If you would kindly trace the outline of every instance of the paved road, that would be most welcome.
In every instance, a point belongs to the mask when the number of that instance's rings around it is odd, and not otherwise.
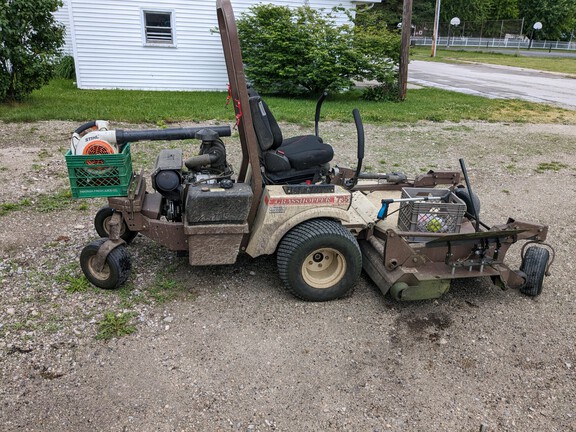
[[[411,61],[409,67],[409,83],[433,87],[492,98],[521,99],[534,102],[545,103],[576,110],[576,79],[558,74],[508,67],[482,64],[451,64],[421,61]]]
[[[456,50],[460,50],[489,53],[500,53],[510,55],[516,55],[529,57],[558,58],[572,58],[576,59],[576,52],[574,51],[561,50],[533,49],[530,50],[524,49],[502,48],[494,47],[485,48],[481,47],[462,47],[458,46],[449,49],[441,48],[446,53],[453,49]]]

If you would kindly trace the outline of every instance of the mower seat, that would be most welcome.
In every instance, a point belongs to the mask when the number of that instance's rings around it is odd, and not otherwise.
[[[314,135],[305,135],[284,139],[279,126],[266,103],[251,87],[248,92],[253,125],[261,152],[260,158],[263,171],[264,181],[268,184],[276,184],[299,183],[307,181],[316,182],[329,171],[329,163],[332,159],[334,154],[331,146],[322,142],[320,138]]]

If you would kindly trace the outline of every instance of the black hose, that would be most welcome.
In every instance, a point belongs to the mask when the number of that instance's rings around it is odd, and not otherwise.
[[[145,140],[171,140],[196,139],[196,133],[204,129],[208,129],[218,133],[219,137],[227,136],[231,136],[231,128],[228,126],[206,126],[202,127],[178,128],[154,130],[116,130],[116,140],[118,144],[121,144]]]
[[[90,121],[78,127],[73,133],[80,134],[88,129],[92,128],[96,126],[96,121]]]

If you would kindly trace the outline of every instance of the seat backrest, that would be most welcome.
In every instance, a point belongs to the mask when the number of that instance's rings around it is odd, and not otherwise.
[[[249,89],[249,101],[253,124],[259,145],[262,151],[266,151],[272,149],[277,149],[283,143],[283,137],[279,126],[273,115],[270,111],[267,105],[257,93],[253,89]]]

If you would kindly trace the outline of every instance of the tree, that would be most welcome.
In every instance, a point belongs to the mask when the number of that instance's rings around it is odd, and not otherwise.
[[[403,9],[403,0],[387,0],[382,3],[377,3],[368,8],[359,8],[355,22],[358,25],[370,25],[374,27],[386,26],[388,30],[393,31],[397,29],[397,25],[402,21]],[[432,22],[434,20],[435,6],[435,0],[413,0],[412,23]]]
[[[399,38],[395,35],[384,34],[379,32],[369,33],[360,28],[356,29],[350,25],[336,25],[332,15],[323,13],[306,6],[302,6],[292,9],[285,6],[277,6],[269,4],[260,4],[249,9],[249,13],[243,14],[237,23],[247,75],[257,90],[266,93],[295,94],[299,93],[320,94],[323,90],[340,91],[351,87],[355,79],[386,81],[395,74],[395,65],[398,61],[389,47],[396,47],[399,54]]]
[[[525,28],[532,29],[535,22],[542,22],[542,28],[539,32],[539,37],[545,39],[555,39],[560,38],[571,32],[576,18],[576,2],[573,0],[550,0],[546,1],[536,0],[519,0],[519,10],[520,16],[525,18]]]
[[[441,11],[440,22],[449,22],[454,17],[458,17],[462,21],[485,21],[488,19],[489,3],[487,0],[443,0],[441,3]]]
[[[58,57],[59,51],[64,42],[64,28],[56,22],[52,14],[61,4],[61,0],[0,0],[0,102],[21,100],[27,95],[47,83],[52,76],[55,62]]]
[[[488,6],[488,19],[491,20],[517,19],[519,11],[518,8],[518,0],[490,0]]]

